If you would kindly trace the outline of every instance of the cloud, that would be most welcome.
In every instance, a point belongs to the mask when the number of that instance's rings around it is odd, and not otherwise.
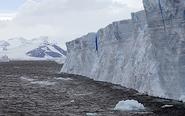
[[[16,13],[0,13],[0,21],[8,21],[13,19],[16,15]]]
[[[65,42],[76,38],[85,34],[89,32],[94,32],[103,27],[114,21],[119,20],[130,18],[130,13],[142,9],[141,0],[126,0],[27,0],[19,9],[16,15],[12,20],[7,22],[2,26],[0,28],[0,39],[8,38],[18,36],[22,36],[28,38],[33,38],[39,36],[48,36],[53,37],[53,39],[57,38],[61,43],[64,47]],[[0,21],[0,25],[5,22]]]

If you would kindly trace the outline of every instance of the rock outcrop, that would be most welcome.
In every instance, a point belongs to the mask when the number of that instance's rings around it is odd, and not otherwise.
[[[134,13],[132,13],[132,19],[115,22],[100,30],[96,33],[91,33],[75,40],[67,43],[68,52],[67,59],[62,69],[62,72],[77,74],[89,77],[95,79],[95,80],[111,82],[116,84],[120,84],[129,88],[135,89],[143,93],[146,93],[150,95],[163,97],[175,99],[181,99],[185,94],[185,62],[185,1],[181,0],[143,0],[145,10]]]

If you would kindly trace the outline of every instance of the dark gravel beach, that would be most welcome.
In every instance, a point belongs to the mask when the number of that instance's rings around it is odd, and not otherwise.
[[[54,62],[44,61],[13,61],[15,62],[0,63],[0,116],[85,116],[89,113],[93,113],[99,116],[185,116],[185,104],[177,101],[158,98],[140,94],[134,90],[125,88],[118,85],[107,83],[94,81],[85,77],[76,75],[64,74],[58,74],[62,66]],[[144,105],[148,109],[144,112],[124,112],[114,111],[113,109],[117,103],[121,100],[126,100],[131,99],[137,100]],[[173,107],[162,108],[163,105],[173,105]]]

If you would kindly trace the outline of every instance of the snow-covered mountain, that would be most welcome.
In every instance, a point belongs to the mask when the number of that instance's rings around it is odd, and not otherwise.
[[[2,56],[6,55],[7,56],[12,60],[52,60],[59,59],[64,60],[66,56],[66,51],[61,48],[61,47],[57,45],[58,44],[50,41],[49,41],[48,37],[43,37],[35,38],[31,40],[28,40],[24,38],[19,37],[21,38],[13,38],[6,40],[0,41],[0,55]]]

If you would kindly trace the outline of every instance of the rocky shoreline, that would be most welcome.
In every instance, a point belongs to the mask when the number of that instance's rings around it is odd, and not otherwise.
[[[0,116],[65,116],[84,116],[88,113],[95,113],[99,116],[184,116],[185,112],[185,105],[181,102],[165,99],[158,98],[140,94],[137,91],[120,86],[104,82],[98,82],[83,76],[67,74],[58,74],[62,66],[54,62],[36,61],[16,61],[14,62],[0,63]],[[143,104],[147,108],[147,112],[124,112],[114,111],[113,109],[117,103],[121,100],[125,100],[127,99],[133,99],[137,100]],[[172,107],[161,108],[165,105],[174,105]]]

